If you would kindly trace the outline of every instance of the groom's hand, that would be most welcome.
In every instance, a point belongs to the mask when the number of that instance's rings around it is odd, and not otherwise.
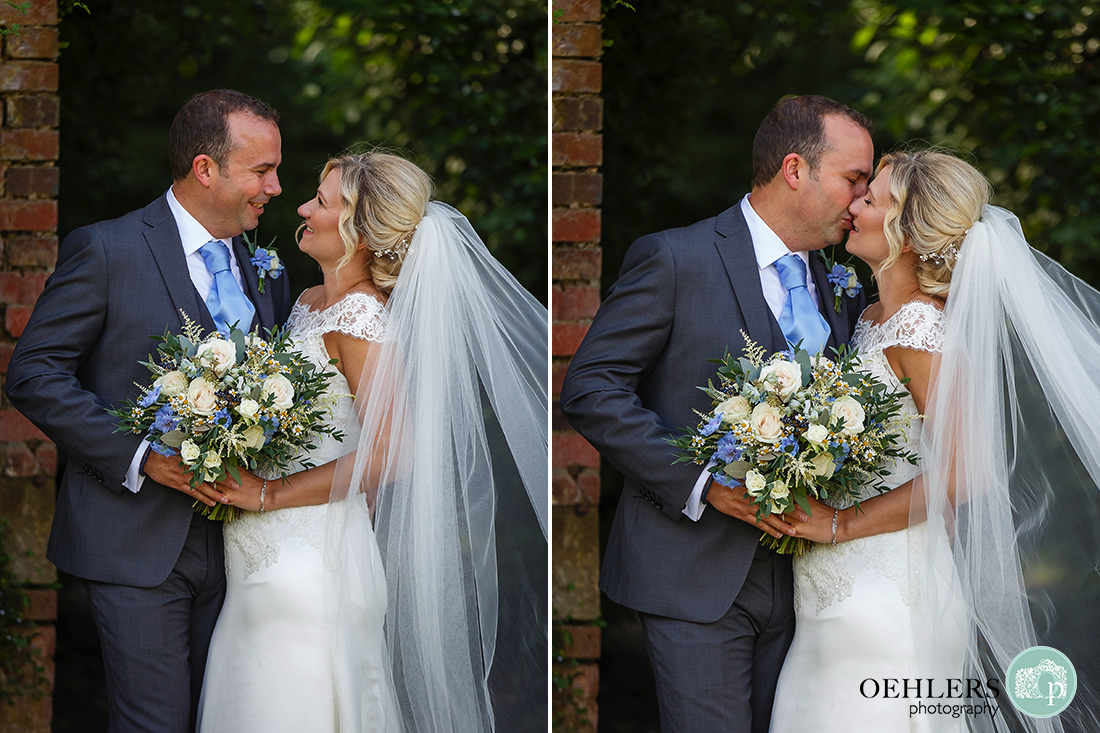
[[[756,506],[751,504],[746,500],[743,490],[737,491],[713,482],[706,496],[706,502],[722,513],[741,520],[760,528],[776,538],[781,538],[784,534],[795,535],[795,528],[783,521],[779,515],[769,514],[762,519],[756,519]]]
[[[165,486],[179,491],[210,506],[226,502],[227,498],[213,486],[207,483],[200,484],[195,490],[190,486],[191,472],[185,472],[177,457],[166,457],[152,451],[145,462],[144,472],[147,477]]]

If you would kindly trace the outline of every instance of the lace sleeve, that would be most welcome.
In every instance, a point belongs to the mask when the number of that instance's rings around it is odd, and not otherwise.
[[[910,301],[902,306],[892,319],[893,323],[892,333],[887,336],[881,348],[900,347],[918,351],[937,353],[942,352],[944,335],[943,312],[931,303],[920,301]]]
[[[322,325],[321,333],[339,332],[363,340],[373,342],[381,342],[384,338],[386,322],[386,312],[382,304],[374,297],[366,293],[354,291],[347,294],[338,304],[324,311],[324,321]]]

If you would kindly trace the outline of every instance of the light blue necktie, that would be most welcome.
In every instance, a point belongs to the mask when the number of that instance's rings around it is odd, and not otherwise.
[[[213,278],[212,286],[206,301],[209,310],[219,331],[227,335],[231,325],[237,324],[239,329],[246,332],[250,329],[255,310],[253,305],[242,291],[233,276],[230,267],[229,250],[220,240],[212,240],[200,248],[200,252]]]
[[[778,259],[775,263],[782,283],[788,292],[779,321],[780,326],[786,339],[793,344],[802,341],[802,348],[811,354],[815,354],[825,347],[831,328],[819,311],[808,291],[806,276],[806,265],[798,255],[790,254]]]

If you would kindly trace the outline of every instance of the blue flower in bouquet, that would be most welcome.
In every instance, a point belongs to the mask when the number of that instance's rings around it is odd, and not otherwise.
[[[713,480],[717,483],[728,488],[734,489],[743,487],[744,485],[743,481],[730,476],[721,471],[719,471],[713,474]]]
[[[150,443],[150,449],[154,452],[166,457],[175,456],[177,453],[175,449],[156,442]]]
[[[164,405],[157,411],[152,425],[152,429],[161,433],[166,433],[176,429],[179,421],[179,417],[174,412],[170,405]]]
[[[226,409],[220,409],[215,412],[213,419],[214,424],[224,429],[228,429],[232,424],[232,419],[229,413]]]
[[[799,453],[798,440],[792,436],[784,437],[779,445],[779,451],[791,456],[795,456]]]
[[[137,403],[139,407],[147,408],[153,405],[159,399],[161,392],[161,387],[157,385],[154,389],[146,393]]]
[[[719,414],[714,414],[711,418],[701,429],[700,432],[703,436],[711,436],[718,428],[722,421],[722,416]]]
[[[741,456],[743,451],[743,447],[732,433],[728,433],[718,440],[714,456],[715,458],[726,463],[741,460]]]

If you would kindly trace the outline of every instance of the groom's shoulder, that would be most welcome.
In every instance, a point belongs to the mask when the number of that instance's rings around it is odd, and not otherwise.
[[[688,225],[670,228],[645,235],[635,241],[635,245],[655,247],[673,247],[680,251],[711,246],[715,240],[728,237],[747,226],[738,204],[734,206],[719,214]]]
[[[148,205],[114,218],[102,220],[82,226],[72,231],[65,239],[77,242],[84,242],[99,239],[113,242],[124,241],[128,238],[138,237],[146,229],[157,224],[166,217],[171,219],[171,212],[163,196]]]

